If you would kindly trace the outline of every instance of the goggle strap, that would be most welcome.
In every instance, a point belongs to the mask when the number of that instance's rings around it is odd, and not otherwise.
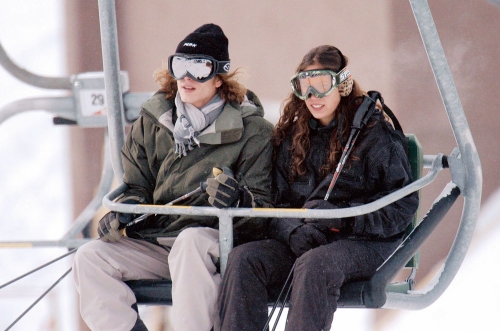
[[[217,74],[226,74],[229,72],[230,68],[230,61],[215,61],[218,63],[217,66]]]
[[[351,75],[349,69],[348,71],[347,67],[344,67],[340,72],[335,75],[335,80],[338,81],[337,85],[339,85],[348,79],[349,76]]]

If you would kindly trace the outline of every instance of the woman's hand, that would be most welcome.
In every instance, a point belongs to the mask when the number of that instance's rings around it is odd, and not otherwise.
[[[306,224],[304,224],[293,231],[290,236],[289,245],[294,254],[299,257],[311,249],[315,248],[319,246],[327,244],[327,240],[325,235],[320,231],[313,226]]]

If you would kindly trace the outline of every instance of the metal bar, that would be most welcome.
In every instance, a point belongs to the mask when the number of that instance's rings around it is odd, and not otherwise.
[[[24,82],[30,85],[42,88],[49,89],[65,89],[69,90],[72,88],[71,77],[49,77],[37,75],[30,72],[18,66],[10,59],[0,42],[0,63],[4,69],[10,73],[11,75]]]
[[[431,168],[433,162],[436,157],[436,155],[424,155],[423,158],[423,168]]]
[[[106,134],[104,148],[104,163],[99,186],[96,194],[89,204],[87,206],[79,215],[74,222],[72,226],[62,238],[63,241],[75,238],[92,220],[97,210],[101,207],[103,198],[110,189],[112,185],[114,175],[112,169],[110,157],[108,136]]]
[[[440,223],[453,205],[460,194],[460,190],[454,183],[449,183],[443,190],[439,197],[433,204],[430,209],[419,224],[413,230],[393,254],[380,266],[375,274],[370,280],[366,287],[372,291],[382,293],[385,291],[386,286],[406,264]],[[375,295],[375,301],[372,303],[365,302],[368,307],[379,307],[384,304],[385,300],[377,295]]]
[[[455,240],[445,261],[440,272],[430,281],[428,286],[417,295],[414,291],[413,295],[400,295],[393,293],[388,293],[387,301],[383,308],[395,308],[415,310],[427,307],[440,297],[454,278],[464,259],[472,238],[479,212],[481,199],[482,173],[479,157],[455,86],[444,53],[430,9],[426,0],[409,0],[429,59],[429,60],[459,148],[465,171],[464,204],[462,216]]]
[[[226,209],[218,209],[222,212],[219,213],[219,241],[220,257],[219,259],[220,263],[220,267],[221,277],[223,276],[227,265],[228,257],[229,253],[232,249],[234,244],[233,237],[233,218],[228,214]]]
[[[142,104],[148,100],[154,93],[146,92],[130,92],[123,95],[125,114],[125,118],[127,122],[132,122],[136,120],[139,116]]]
[[[27,276],[32,274],[37,271],[42,269],[60,260],[65,257],[70,255],[76,252],[77,248],[74,248],[69,252],[40,266],[6,283],[0,286],[0,289],[5,287]]]
[[[10,117],[25,112],[35,110],[43,110],[71,120],[76,120],[74,98],[72,97],[42,97],[38,98],[33,98],[18,100],[7,104],[0,108],[0,125]]]
[[[31,305],[12,323],[5,329],[5,331],[9,330],[30,310],[50,291],[64,278],[70,273],[72,269],[71,268],[68,270],[54,283]]]
[[[9,118],[18,114],[29,111],[42,110],[60,117],[70,120],[77,121],[76,106],[74,97],[38,97],[36,98],[28,98],[14,101],[5,105],[0,108],[0,125]],[[144,92],[134,93],[130,92],[125,94],[123,104],[124,102],[126,120],[129,122],[133,122],[139,115],[142,103],[148,100],[152,93]]]
[[[0,242],[0,249],[5,248],[24,248],[47,247],[61,247],[74,248],[79,247],[84,244],[92,240],[93,239],[79,239],[57,240],[52,240],[30,241],[13,241],[9,242],[9,241]]]
[[[116,179],[121,183],[123,175],[123,169],[121,161],[121,149],[124,144],[125,139],[123,101],[120,73],[116,20],[115,4],[115,0],[98,0],[100,24],[101,38],[106,96],[108,127],[108,131],[110,138],[111,146],[112,164]]]
[[[224,213],[232,217],[279,217],[320,218],[337,218],[357,216],[373,212],[414,192],[431,183],[442,169],[442,156],[440,153],[434,161],[432,166],[428,173],[420,179],[401,189],[371,203],[355,207],[328,210],[310,209],[261,208],[237,208],[219,209],[211,207],[179,206],[137,205],[124,204],[112,201],[118,196],[126,190],[126,185],[122,184],[103,198],[103,206],[114,211],[127,213],[142,214],[148,213],[153,214],[199,215],[208,216],[219,216]]]

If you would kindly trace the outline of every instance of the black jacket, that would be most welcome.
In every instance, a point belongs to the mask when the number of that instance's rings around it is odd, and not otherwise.
[[[333,122],[322,128],[313,118],[310,122],[310,149],[307,154],[307,172],[290,183],[291,132],[277,149],[274,171],[274,187],[276,207],[293,208],[307,208],[319,204],[317,208],[341,208],[358,206],[374,201],[395,191],[412,182],[410,165],[400,137],[380,112],[376,112],[371,118],[368,124],[360,133],[353,150],[340,175],[326,205],[323,201],[333,175],[321,176],[320,169],[324,162],[331,135],[337,123]],[[321,228],[330,241],[339,239],[360,240],[377,250],[384,259],[401,243],[407,226],[411,221],[418,207],[418,194],[415,192],[372,213],[343,219],[333,219],[330,223],[341,232],[332,234],[329,228]],[[292,232],[298,227],[304,224],[302,219],[273,219],[270,225],[269,236],[287,243]]]

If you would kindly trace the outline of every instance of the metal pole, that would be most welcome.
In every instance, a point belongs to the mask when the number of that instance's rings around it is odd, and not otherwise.
[[[72,120],[76,120],[74,98],[72,97],[40,97],[38,98],[31,98],[14,101],[4,106],[0,107],[0,125],[12,116],[25,112],[35,110],[44,110],[50,113]]]
[[[0,42],[0,65],[13,76],[22,81],[30,85],[42,88],[49,89],[62,89],[71,90],[72,86],[71,77],[49,77],[37,75],[30,72],[16,65],[9,57]]]
[[[51,261],[24,274],[4,284],[0,285],[0,289],[5,287],[27,276],[52,264],[67,256],[72,254],[75,253],[78,248],[73,248],[70,252],[66,253],[59,257]]]
[[[112,164],[116,179],[121,183],[123,176],[123,169],[121,161],[121,149],[124,144],[125,135],[123,113],[123,100],[120,76],[120,70],[116,21],[115,0],[98,0],[99,10],[101,38],[105,84],[107,109],[108,129],[110,140],[112,160]]]
[[[72,268],[68,270],[54,283],[34,302],[13,322],[4,330],[7,331],[9,330],[24,316],[47,294],[65,277],[72,271]]]
[[[219,217],[219,234],[220,256],[220,272],[222,277],[224,273],[227,265],[228,256],[233,247],[233,218],[229,215],[225,209],[219,209],[220,212]]]
[[[422,309],[433,303],[447,288],[455,276],[463,261],[471,241],[479,213],[482,189],[482,172],[479,157],[455,86],[450,71],[432,16],[430,9],[426,0],[409,0],[429,59],[429,60],[459,148],[465,172],[464,205],[462,217],[456,237],[451,249],[441,270],[429,284],[426,288],[418,292],[413,292],[408,296],[402,296],[395,293],[388,293],[387,301],[383,308],[416,309]]]
[[[107,134],[105,138],[103,168],[98,189],[94,197],[83,211],[79,215],[73,223],[72,227],[68,231],[61,239],[63,241],[76,238],[92,220],[97,211],[102,206],[102,198],[108,193],[112,186],[113,178],[113,172],[111,164],[109,146],[109,139]]]

